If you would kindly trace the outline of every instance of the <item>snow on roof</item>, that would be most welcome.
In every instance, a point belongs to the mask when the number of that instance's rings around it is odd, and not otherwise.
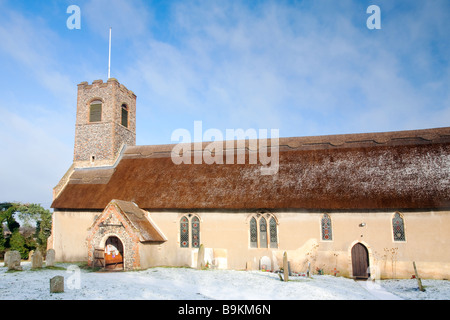
[[[246,141],[245,164],[226,164],[175,164],[170,157],[174,145],[138,146],[127,147],[119,163],[114,168],[102,169],[76,169],[51,206],[56,209],[103,209],[113,199],[131,201],[148,210],[153,209],[302,209],[329,210],[352,209],[399,209],[450,208],[450,127],[442,128],[393,132],[286,138],[279,139],[279,169],[275,175],[260,175],[261,163],[249,164],[248,155],[255,150],[249,150],[250,142]],[[202,149],[208,148],[208,143],[203,143]]]

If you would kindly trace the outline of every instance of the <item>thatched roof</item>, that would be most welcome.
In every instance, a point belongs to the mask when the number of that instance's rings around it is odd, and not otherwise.
[[[244,164],[181,164],[174,164],[170,155],[174,145],[139,146],[127,147],[121,159],[115,167],[100,169],[76,169],[67,184],[51,205],[56,209],[103,209],[113,198],[135,202],[142,209],[307,209],[328,210],[351,209],[399,209],[450,208],[450,127],[433,129],[378,133],[289,138],[281,138],[279,142],[279,168],[276,175],[261,175],[261,163],[250,164],[247,157]],[[246,149],[246,157],[253,150]]]

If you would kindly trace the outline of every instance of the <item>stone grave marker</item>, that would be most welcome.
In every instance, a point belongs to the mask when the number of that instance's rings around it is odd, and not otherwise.
[[[55,250],[53,249],[49,249],[48,251],[47,249],[46,260],[46,267],[50,267],[54,266],[55,262]]]
[[[8,267],[8,261],[10,253],[10,251],[6,251],[4,254],[4,267]]]
[[[197,269],[202,270],[205,266],[204,257],[205,259],[205,250],[203,244],[201,244],[198,252],[197,267]]]
[[[8,267],[8,270],[22,270],[22,267],[20,266],[21,260],[21,256],[19,251],[9,251],[8,259],[7,263]]]
[[[268,256],[263,256],[260,260],[260,270],[269,271],[270,271],[272,267],[271,260]]]
[[[37,249],[34,253],[32,257],[31,266],[32,269],[38,268],[42,268],[43,262],[43,258],[41,253],[39,249]]]
[[[64,277],[62,276],[56,276],[50,279],[50,293],[60,293],[64,292]]]

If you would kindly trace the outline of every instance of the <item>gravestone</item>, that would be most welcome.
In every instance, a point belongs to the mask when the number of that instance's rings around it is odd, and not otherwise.
[[[210,268],[215,268],[214,264],[213,266],[214,256],[214,250],[211,248],[204,248],[204,259],[205,267]]]
[[[8,259],[7,263],[8,267],[8,270],[22,270],[22,267],[20,266],[21,260],[21,256],[19,251],[9,251]]]
[[[214,260],[213,258],[215,268],[220,269],[227,269],[227,251],[226,249],[218,248],[214,248],[213,250],[213,254]]]
[[[10,251],[6,251],[4,255],[4,267],[7,267],[8,265],[8,261],[10,253]]]
[[[55,262],[55,250],[53,249],[49,249],[48,251],[47,249],[46,260],[46,267],[50,267],[54,266]]]
[[[260,270],[269,271],[272,269],[271,259],[267,256],[263,256],[260,260]]]
[[[64,277],[62,276],[56,276],[50,279],[50,293],[60,293],[64,292]]]
[[[287,252],[284,252],[283,257],[283,266],[284,280],[286,283],[289,279],[289,270],[288,263]]]
[[[204,248],[203,244],[201,244],[198,252],[197,267],[197,269],[201,270],[202,269],[205,267],[204,259],[205,255]]]
[[[34,253],[32,257],[31,266],[32,269],[38,268],[42,268],[43,262],[43,258],[41,253],[39,249],[37,249]]]

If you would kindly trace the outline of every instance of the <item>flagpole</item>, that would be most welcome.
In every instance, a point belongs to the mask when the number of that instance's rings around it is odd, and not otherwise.
[[[110,77],[110,72],[111,56],[111,26],[109,29],[109,53],[108,70],[108,80]]]

